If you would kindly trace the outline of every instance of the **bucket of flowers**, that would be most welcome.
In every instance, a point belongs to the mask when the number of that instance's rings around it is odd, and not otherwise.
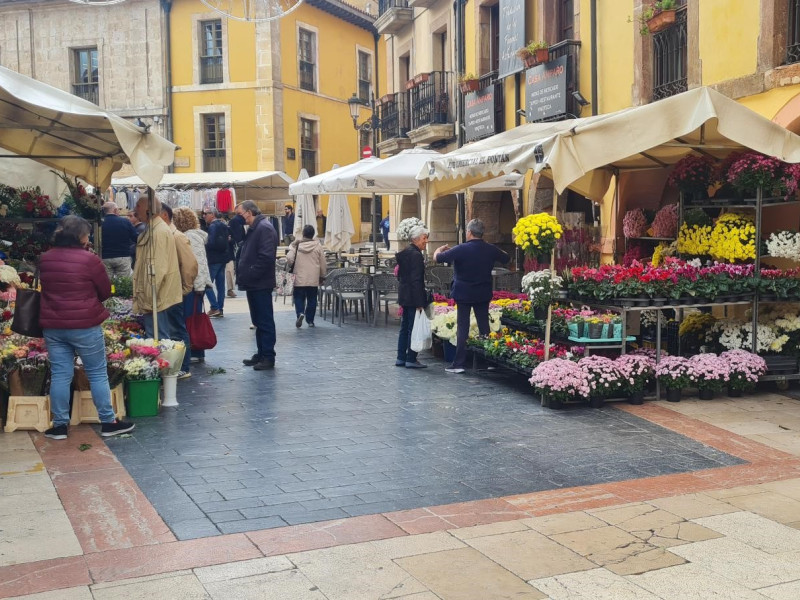
[[[666,397],[667,401],[674,402],[680,401],[682,389],[695,382],[695,377],[692,369],[689,363],[688,359],[678,356],[669,356],[661,359],[656,367],[655,372],[656,377],[660,384],[664,385],[667,391]]]
[[[529,382],[542,397],[542,406],[553,408],[559,408],[564,403],[581,399],[588,398],[590,394],[589,379],[588,375],[576,362],[562,358],[556,358],[541,363],[533,369]]]
[[[589,381],[589,404],[594,408],[601,408],[607,399],[621,396],[624,387],[624,379],[614,360],[600,355],[591,355],[578,360],[578,366],[587,374]]]
[[[518,246],[528,255],[542,262],[549,259],[551,254],[562,234],[563,230],[557,219],[551,215],[543,212],[525,216],[518,221],[512,231],[514,243]]]
[[[728,391],[728,396],[733,397],[740,397],[743,392],[749,392],[755,389],[759,379],[760,375],[766,373],[767,367],[765,360],[757,355],[743,350],[730,350],[720,354],[720,359],[726,362],[729,368]]]
[[[655,378],[655,362],[652,357],[642,354],[625,354],[615,360],[616,366],[622,376],[623,384],[623,392],[627,394],[630,404],[639,405],[643,403],[644,395],[644,391]]]
[[[130,357],[126,359],[123,366],[128,386],[128,407],[127,414],[133,417],[154,416],[158,414],[159,400],[159,391],[161,383],[161,373],[171,366],[167,361],[159,357],[161,351],[155,340],[135,338],[127,341],[126,344],[130,351]]]
[[[703,353],[692,356],[689,360],[690,364],[699,393],[699,398],[705,400],[709,400],[713,399],[714,393],[720,391],[726,387],[728,383],[730,374],[728,363],[715,354],[711,353]]]

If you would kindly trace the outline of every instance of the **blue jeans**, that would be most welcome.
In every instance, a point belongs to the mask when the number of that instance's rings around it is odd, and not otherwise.
[[[452,367],[457,368],[464,368],[466,361],[466,344],[469,334],[471,310],[474,310],[479,332],[482,335],[488,335],[490,331],[488,311],[489,301],[480,303],[456,303],[457,309],[457,333],[456,354],[453,362]]]
[[[218,310],[222,311],[224,309],[225,291],[225,271],[226,264],[209,264],[209,269],[210,277],[215,287],[206,289],[206,294],[209,300],[212,310]]]
[[[418,353],[410,349],[411,334],[413,329],[414,321],[417,311],[416,307],[412,306],[402,306],[403,311],[397,349],[397,361],[416,362]]]
[[[195,314],[195,307],[199,313],[204,311],[204,296],[198,295],[194,292],[190,292],[184,296],[183,305],[183,313],[184,321]],[[190,349],[190,345],[187,349],[185,356],[203,358],[205,357],[205,350],[198,350]],[[184,362],[187,361],[185,357]]]
[[[167,313],[168,309],[156,313],[159,332],[159,338],[171,338],[171,331]],[[154,338],[154,321],[152,312],[146,312],[143,317],[145,333],[148,338]]]
[[[304,315],[307,323],[313,324],[317,307],[318,293],[318,287],[314,286],[303,286],[299,287],[294,287],[293,296],[296,314],[297,316]]]
[[[83,329],[44,329],[44,337],[48,351],[51,365],[51,374],[50,397],[54,426],[67,425],[70,419],[70,391],[74,370],[74,357],[76,353],[81,359],[89,381],[93,400],[102,423],[113,423],[116,418],[111,405],[111,397],[106,364],[106,352],[103,333],[100,326]]]
[[[181,368],[182,371],[189,371],[190,365],[190,340],[188,332],[186,328],[184,314],[184,302],[169,307],[166,311],[169,325],[169,339],[177,341],[183,341],[186,347]],[[161,336],[162,338],[168,336]]]
[[[247,290],[246,293],[251,319],[256,328],[255,332],[257,348],[257,353],[260,359],[275,360],[276,331],[273,313],[272,289],[262,289],[260,290]]]

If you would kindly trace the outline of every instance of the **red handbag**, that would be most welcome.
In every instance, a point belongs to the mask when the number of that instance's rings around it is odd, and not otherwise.
[[[203,302],[202,297],[196,297],[194,304],[193,314],[186,318],[186,326],[189,336],[192,350],[206,350],[213,349],[216,345],[217,341],[215,332],[210,317],[203,311]]]

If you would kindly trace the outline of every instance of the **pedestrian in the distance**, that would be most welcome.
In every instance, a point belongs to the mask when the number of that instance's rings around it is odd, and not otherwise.
[[[135,246],[138,234],[128,218],[119,216],[119,207],[113,202],[106,202],[102,208],[104,216],[101,228],[102,244],[102,260],[109,277],[121,276],[130,277],[132,273],[131,246]]]
[[[492,270],[496,262],[507,264],[510,259],[509,255],[495,246],[484,241],[484,223],[478,219],[473,219],[466,226],[466,242],[451,249],[447,244],[437,248],[433,255],[435,262],[452,264],[454,269],[454,277],[451,296],[457,303],[457,335],[456,354],[452,365],[446,368],[445,372],[458,374],[464,373],[466,360],[466,343],[469,333],[471,313],[474,310],[479,332],[482,336],[490,333],[488,309],[493,293]]]
[[[219,318],[224,317],[225,287],[225,266],[230,259],[229,254],[229,232],[228,225],[219,218],[219,212],[215,209],[211,208],[204,211],[203,216],[207,226],[208,240],[206,244],[206,252],[208,260],[209,271],[214,287],[208,289],[206,293],[210,303],[209,316]]]
[[[383,240],[385,244],[386,249],[389,250],[390,248],[389,234],[390,228],[390,217],[388,213],[380,223],[380,227],[382,234]]]
[[[417,360],[417,352],[410,349],[411,335],[416,315],[424,310],[426,303],[426,293],[424,283],[424,259],[423,252],[427,246],[429,231],[421,226],[416,226],[410,230],[410,244],[403,250],[395,255],[398,269],[397,273],[399,282],[398,301],[402,308],[402,315],[400,332],[398,340],[396,366],[410,368],[428,368]]]
[[[324,251],[318,239],[314,237],[314,227],[310,225],[305,225],[302,231],[303,239],[292,241],[287,256],[287,264],[292,267],[295,278],[293,293],[296,315],[296,327],[301,328],[304,318],[309,327],[315,327],[314,321],[316,310],[319,285],[326,274],[326,265]]]

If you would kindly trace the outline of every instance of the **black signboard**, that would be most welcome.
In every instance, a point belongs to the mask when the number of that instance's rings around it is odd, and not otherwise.
[[[466,141],[470,141],[481,138],[486,137],[495,133],[495,100],[494,87],[493,85],[476,92],[470,92],[464,96],[465,133]]]
[[[567,113],[567,57],[563,56],[548,62],[532,67],[526,71],[526,121],[531,122],[549,118]]]
[[[526,45],[525,36],[525,0],[499,0],[499,25],[500,29],[499,36],[499,79],[521,71],[523,67],[521,60],[516,56],[517,51]]]

